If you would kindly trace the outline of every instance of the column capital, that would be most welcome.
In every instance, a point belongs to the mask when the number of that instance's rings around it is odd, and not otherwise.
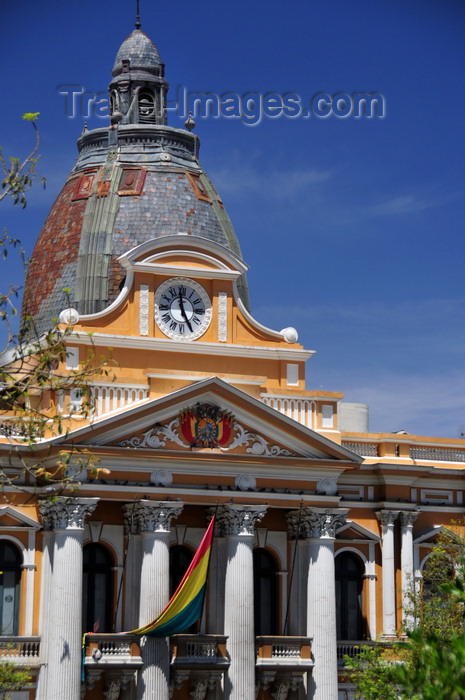
[[[399,514],[399,518],[402,528],[412,527],[419,514],[419,511],[401,511]]]
[[[93,513],[99,500],[98,498],[88,498],[60,497],[55,501],[43,500],[39,506],[39,511],[42,518],[42,525],[44,530],[84,530],[85,518]]]
[[[126,504],[123,509],[126,532],[132,534],[139,534],[145,532],[151,532],[170,533],[171,519],[179,516],[183,509],[184,504],[170,501],[153,501],[144,499],[139,501],[134,504]]]
[[[217,518],[223,535],[227,535],[254,536],[254,527],[256,523],[261,521],[266,512],[266,507],[258,506],[251,506],[231,503],[222,506],[218,509]]]
[[[376,512],[376,516],[379,521],[383,527],[393,526],[399,512],[398,510],[382,510]]]
[[[295,539],[334,539],[337,529],[345,523],[348,509],[329,509],[305,507],[304,509],[291,511],[286,514],[290,538]]]

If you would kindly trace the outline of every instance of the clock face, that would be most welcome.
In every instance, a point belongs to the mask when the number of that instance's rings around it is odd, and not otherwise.
[[[212,314],[210,299],[201,285],[194,281],[186,278],[173,278],[162,283],[155,292],[155,321],[164,334],[171,338],[178,340],[191,340],[201,337],[210,325]]]

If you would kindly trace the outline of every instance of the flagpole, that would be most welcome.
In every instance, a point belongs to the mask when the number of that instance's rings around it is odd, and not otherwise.
[[[303,501],[301,501],[300,505],[295,546],[293,555],[293,559],[291,569],[291,573],[289,581],[288,593],[286,605],[286,613],[285,620],[283,628],[283,634],[286,635],[286,631],[288,624],[291,590],[292,592],[292,585],[295,567],[298,544],[300,533],[301,521],[303,506]]]
[[[203,599],[202,604],[201,612],[199,620],[199,630],[198,634],[200,635],[201,633],[200,629],[202,624],[202,620],[204,612],[207,595],[207,589],[206,587]],[[209,579],[209,572],[212,558],[210,554],[210,557],[208,563],[206,578],[206,586]],[[212,519],[215,520],[214,528],[216,525],[216,519],[218,508],[218,504],[217,502],[215,509]],[[211,547],[213,547],[213,543],[214,531],[211,544]]]
[[[122,572],[119,584],[118,591],[112,628],[113,634],[116,630],[116,624],[119,607],[121,596],[127,558],[130,540],[132,535],[134,516],[136,502],[134,499],[130,518],[130,522],[128,534],[122,565]]]

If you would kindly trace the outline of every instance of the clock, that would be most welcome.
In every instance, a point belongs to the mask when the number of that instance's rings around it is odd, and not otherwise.
[[[210,298],[201,285],[191,279],[178,277],[167,280],[160,285],[155,292],[155,321],[164,334],[175,340],[193,340],[202,336],[206,331],[211,323],[212,311]]]

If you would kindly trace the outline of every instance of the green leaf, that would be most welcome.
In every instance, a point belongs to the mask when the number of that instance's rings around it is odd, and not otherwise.
[[[39,118],[40,113],[38,112],[34,112],[36,113],[25,113],[22,115],[22,119],[28,121],[34,121]]]

